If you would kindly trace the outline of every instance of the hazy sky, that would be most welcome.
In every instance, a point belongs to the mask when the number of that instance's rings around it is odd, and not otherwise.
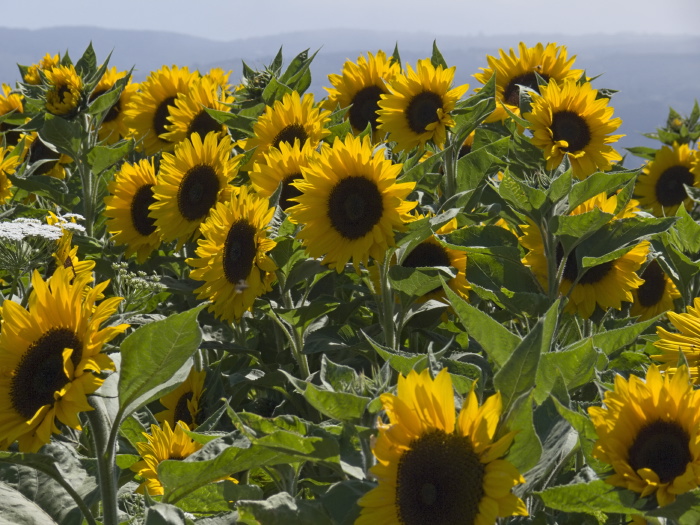
[[[32,29],[59,26],[87,25],[110,28],[166,30],[222,41],[319,28],[342,28],[390,29],[454,35],[543,33],[577,34],[626,32],[700,35],[700,0],[384,0],[108,0],[34,0],[30,2],[3,2],[0,26]]]

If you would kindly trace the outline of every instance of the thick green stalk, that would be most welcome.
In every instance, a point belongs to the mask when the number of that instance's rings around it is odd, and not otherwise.
[[[387,253],[383,261],[380,266],[380,272],[381,300],[382,304],[380,309],[381,315],[381,320],[385,336],[385,342],[386,346],[393,350],[396,349],[396,327],[394,321],[394,299],[388,274],[390,265],[391,254]]]
[[[118,525],[117,488],[117,475],[115,464],[116,440],[111,436],[116,434],[113,429],[102,398],[93,395],[90,399],[90,403],[94,410],[87,412],[92,436],[94,441],[98,471],[98,478],[101,495],[103,512],[102,523],[106,525]]]
[[[455,195],[457,186],[456,160],[455,149],[451,145],[451,140],[452,136],[451,133],[448,137],[448,141],[446,146],[445,161],[444,165],[445,173],[445,192],[444,199],[446,200]]]

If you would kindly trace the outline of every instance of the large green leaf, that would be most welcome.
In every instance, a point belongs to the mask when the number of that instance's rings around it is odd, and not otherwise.
[[[2,523],[9,525],[13,524],[32,525],[47,525],[56,524],[56,521],[40,507],[21,493],[13,489],[4,483],[0,481],[0,514]]]
[[[574,184],[569,195],[569,204],[568,211],[572,210],[587,200],[592,198],[604,192],[608,194],[622,187],[636,177],[637,171],[631,172],[603,173],[601,172],[592,174],[585,179]]]
[[[350,393],[340,392],[335,392],[328,390],[321,389],[310,383],[308,383],[304,392],[304,398],[315,408],[320,412],[330,418],[343,421],[355,419],[359,419],[364,413],[370,398]]]
[[[644,505],[642,501],[637,500],[636,494],[630,491],[617,489],[602,480],[596,480],[589,483],[579,483],[561,486],[553,487],[537,494],[543,501],[547,507],[568,512],[586,512],[603,518],[606,513],[635,514],[642,514],[639,509]]]
[[[51,117],[47,116],[42,128],[39,132],[40,138],[46,142],[53,145],[59,153],[65,154],[72,158],[76,158],[81,148],[81,137],[84,132],[79,123],[66,120],[60,117]]]
[[[557,378],[561,376],[568,391],[582,386],[594,378],[597,363],[599,356],[594,347],[593,341],[589,338],[584,340],[584,344],[572,350],[542,354],[536,378],[535,400],[539,405],[547,398],[552,389]]]
[[[503,401],[504,413],[507,413],[516,399],[525,393],[534,388],[539,362],[542,354],[550,351],[558,322],[559,314],[559,299],[550,308],[543,318],[539,319],[533,328],[513,351],[509,359],[494,376],[494,386],[501,394]]]
[[[119,397],[120,407],[119,412],[122,418],[170,391],[187,378],[191,367],[190,359],[200,344],[202,335],[196,318],[205,305],[201,305],[195,308],[143,326],[128,336],[121,345],[121,353],[122,357],[119,382]]]
[[[445,285],[443,288],[453,308],[471,337],[477,341],[498,367],[502,367],[508,360],[517,346],[521,343],[521,338],[507,330],[503,325],[484,312],[472,306]]]
[[[280,492],[263,501],[239,501],[237,505],[239,516],[239,522],[248,525],[287,525],[291,524],[300,525],[331,525],[332,521],[319,501],[309,500],[296,500],[286,492]]]
[[[510,413],[505,425],[507,430],[516,432],[515,437],[506,457],[521,473],[527,472],[537,464],[542,452],[542,446],[534,427],[533,420],[533,396],[531,392],[530,394],[521,397],[516,403],[515,407]]]
[[[607,355],[609,355],[635,342],[642,333],[659,320],[660,316],[648,320],[631,324],[622,328],[607,330],[594,335],[590,339],[591,343],[584,339],[567,347],[564,351],[578,350],[592,343],[592,346],[601,350]]]

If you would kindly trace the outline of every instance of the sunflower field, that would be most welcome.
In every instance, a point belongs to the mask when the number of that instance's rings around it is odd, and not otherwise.
[[[244,63],[238,83],[230,71],[164,66],[139,83],[88,48],[79,59],[48,54],[36,64],[19,67],[20,82],[3,86],[0,107],[0,523],[45,525],[192,524],[446,525],[461,524],[700,524],[700,157],[700,108],[697,101],[686,116],[671,109],[666,123],[649,135],[659,146],[616,151],[621,119],[614,116],[613,91],[587,73],[562,44],[521,45],[487,56],[472,85],[458,85],[437,46],[416,64],[403,63],[398,50],[369,52],[328,77],[325,98],[309,93],[313,55],[305,51],[285,63],[281,50],[269,65],[257,70]],[[646,160],[640,169],[624,167],[628,154]]]

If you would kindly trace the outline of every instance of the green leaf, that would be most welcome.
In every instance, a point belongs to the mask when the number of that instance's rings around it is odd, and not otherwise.
[[[575,215],[568,215],[554,216],[550,221],[550,227],[553,234],[559,238],[565,253],[570,253],[576,246],[599,230],[613,218],[612,214],[606,213],[598,208],[595,208],[591,211]]]
[[[372,347],[384,360],[388,362],[391,368],[406,376],[411,370],[425,368],[417,365],[427,362],[427,356],[424,354],[417,354],[405,352],[398,350],[392,350],[379,344],[366,334],[362,332],[365,337]]]
[[[524,182],[519,180],[507,171],[506,172],[498,188],[499,195],[513,206],[517,210],[521,210],[529,216],[539,216],[539,212],[547,205],[551,205],[544,191],[530,186]]]
[[[253,126],[257,121],[257,119],[252,117],[226,111],[217,110],[205,107],[206,112],[216,121],[232,129],[249,136],[253,134]]]
[[[248,525],[287,525],[292,523],[296,525],[331,525],[332,521],[319,501],[309,500],[296,500],[285,491],[272,496],[264,501],[239,501],[237,505],[239,516],[239,522]]]
[[[514,406],[505,422],[505,426],[509,432],[515,431],[516,435],[505,459],[509,461],[521,472],[527,472],[536,465],[542,453],[542,446],[534,427],[533,418],[533,395],[529,394],[520,398]]]
[[[573,186],[569,195],[569,202],[568,213],[587,200],[592,198],[602,193],[610,194],[635,178],[639,171],[626,172],[604,173],[599,172],[591,175],[582,181],[576,182]]]
[[[97,68],[97,59],[91,42],[90,42],[84,53],[75,65],[75,70],[81,77],[86,78],[94,74]]]
[[[607,330],[594,335],[590,339],[590,344],[599,349],[608,356],[617,351],[635,342],[639,336],[649,327],[658,322],[661,316],[658,316],[651,319],[641,322],[634,323],[622,328]],[[575,350],[579,350],[589,345],[588,339],[584,339],[564,349],[564,352]]]
[[[568,391],[575,389],[591,381],[595,375],[596,366],[599,356],[595,350],[592,339],[584,339],[584,344],[573,350],[542,354],[536,378],[535,398],[536,404],[541,404],[548,396],[552,389],[557,378],[561,376]]]
[[[308,383],[304,392],[304,398],[315,408],[320,412],[330,418],[343,421],[355,419],[359,419],[364,413],[371,398],[356,395],[351,393],[337,392],[319,389],[315,385]]]
[[[496,174],[501,167],[502,162],[508,151],[510,138],[505,137],[481,148],[477,149],[462,157],[457,162],[457,192],[472,190],[478,188],[486,181],[486,177]],[[468,205],[467,210],[473,207]]]
[[[262,499],[263,495],[260,487],[253,485],[239,485],[229,480],[225,480],[217,483],[212,483],[199,488],[186,497],[179,500],[177,506],[186,512],[200,514],[210,514],[220,512],[226,512],[232,510],[234,502],[243,499]]]
[[[110,168],[122,160],[128,154],[133,150],[134,143],[130,141],[118,143],[113,146],[106,146],[98,145],[92,148],[88,155],[88,161],[92,169],[93,173],[98,174]]]
[[[448,66],[438,48],[436,40],[434,40],[433,43],[432,50],[431,63],[434,68],[441,66],[445,69],[448,69]]]
[[[534,388],[539,362],[542,354],[550,351],[559,318],[559,299],[552,304],[543,318],[539,319],[533,329],[529,331],[523,340],[513,351],[509,359],[495,375],[493,380],[496,390],[501,392],[503,403],[503,412],[507,414],[515,400],[525,393]]]
[[[80,150],[83,131],[79,123],[71,121],[58,117],[46,115],[43,126],[39,132],[40,138],[45,142],[54,146],[58,152],[65,154],[72,158],[76,158]]]
[[[343,392],[346,391],[352,391],[359,381],[358,373],[352,367],[334,363],[326,355],[322,355],[321,360],[321,365],[319,373],[319,377],[323,385],[330,390]]]
[[[598,234],[583,241],[577,249],[591,258],[600,258],[624,247],[633,245],[650,236],[667,231],[677,221],[678,217],[657,218],[631,217],[613,221],[601,229]]]
[[[675,245],[681,250],[691,253],[696,253],[700,252],[700,223],[696,222],[688,213],[685,206],[679,206],[675,216],[680,218],[669,231],[669,234],[673,240]]]
[[[156,504],[146,508],[144,525],[185,525],[185,516],[182,510],[175,506],[162,503],[156,503]]]
[[[57,523],[51,517],[36,504],[17,491],[11,488],[4,483],[0,481],[0,513],[2,521],[7,524],[38,525],[48,525]]]
[[[120,413],[123,417],[169,392],[186,379],[191,367],[190,358],[199,346],[202,336],[197,320],[198,313],[206,306],[202,304],[192,309],[140,327],[125,339],[121,347],[122,360],[120,373],[119,388]]]
[[[567,512],[584,512],[602,517],[607,513],[634,514],[643,514],[637,506],[641,507],[641,503],[637,499],[635,493],[630,491],[617,489],[602,480],[596,480],[589,483],[582,483],[553,487],[542,492],[536,493],[543,501],[547,507]]]
[[[412,297],[419,297],[440,288],[441,284],[440,278],[447,280],[451,279],[455,276],[454,271],[451,267],[421,268],[404,267],[399,264],[392,266],[389,270],[389,277],[393,288]]]
[[[510,332],[500,323],[484,312],[472,306],[447,286],[442,286],[452,306],[469,335],[479,343],[487,354],[499,368],[504,365],[521,342],[521,338]]]
[[[654,510],[647,511],[646,516],[651,516],[667,518],[670,521],[674,521],[682,525],[697,525],[700,521],[700,490],[696,490],[679,495],[674,502]]]
[[[355,480],[345,480],[332,485],[320,499],[326,511],[331,518],[334,524],[341,525],[353,525],[358,517],[361,509],[357,503],[359,499],[376,485],[367,481]]]

